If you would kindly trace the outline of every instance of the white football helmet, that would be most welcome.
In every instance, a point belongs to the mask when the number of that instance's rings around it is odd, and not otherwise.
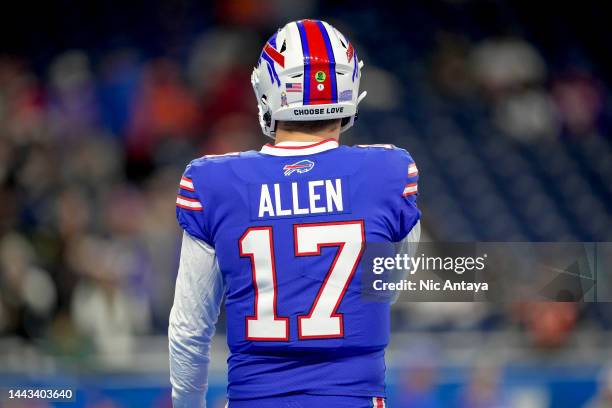
[[[366,91],[359,95],[359,86],[363,62],[359,60],[353,47],[340,32],[326,22],[315,20],[300,20],[289,23],[275,33],[265,45],[251,78],[258,104],[260,124],[264,133],[271,138],[275,137],[276,121],[299,121],[343,118],[341,132],[353,126],[359,102],[366,96]]]

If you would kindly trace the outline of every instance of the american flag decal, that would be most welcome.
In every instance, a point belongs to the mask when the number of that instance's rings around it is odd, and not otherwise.
[[[302,92],[302,84],[300,83],[286,83],[286,91],[289,92]]]

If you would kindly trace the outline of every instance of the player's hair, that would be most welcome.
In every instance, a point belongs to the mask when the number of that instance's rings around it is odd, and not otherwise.
[[[279,121],[276,128],[286,130],[284,131],[294,132],[313,133],[322,131],[340,125],[341,119],[328,119],[324,120],[300,121]]]

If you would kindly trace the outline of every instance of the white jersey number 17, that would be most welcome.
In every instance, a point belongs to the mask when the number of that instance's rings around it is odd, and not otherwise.
[[[320,256],[322,247],[339,247],[335,257],[315,298],[307,315],[298,316],[298,339],[315,339],[340,338],[344,336],[343,316],[337,310],[353,277],[362,253],[365,239],[363,221],[343,221],[294,225],[294,247],[296,256]],[[277,316],[277,288],[272,227],[251,227],[245,232],[239,242],[240,256],[250,258],[255,296],[255,315],[246,317],[246,336],[248,340],[261,341],[289,341],[289,318]]]

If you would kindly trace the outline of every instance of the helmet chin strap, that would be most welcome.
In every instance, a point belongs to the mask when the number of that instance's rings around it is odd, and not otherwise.
[[[358,96],[357,101],[357,106],[367,95],[367,91],[364,91]],[[358,62],[358,66],[360,73],[364,66],[364,63],[362,59],[361,61]]]
[[[358,105],[367,95],[367,91],[363,91],[358,97],[357,102]]]

